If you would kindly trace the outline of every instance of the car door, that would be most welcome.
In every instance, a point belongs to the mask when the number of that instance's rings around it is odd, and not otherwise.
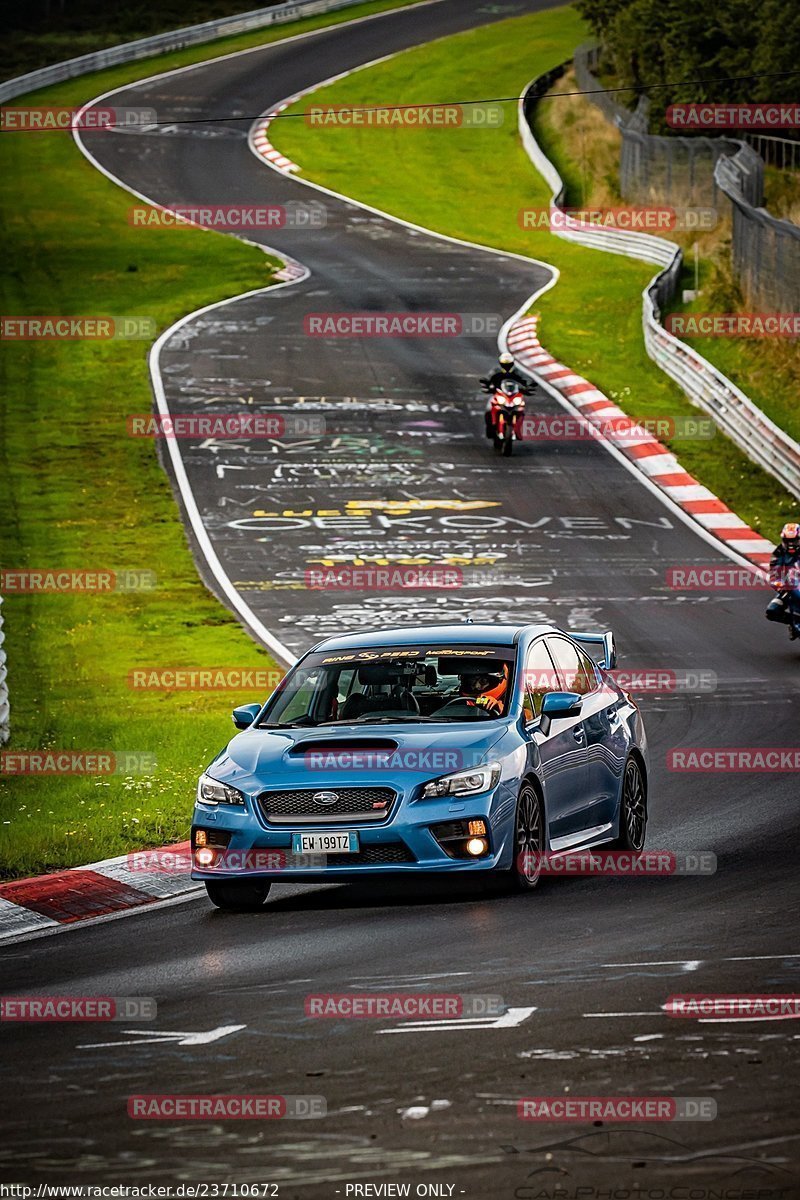
[[[576,644],[562,636],[549,636],[548,645],[557,665],[564,690],[575,692],[582,697],[580,722],[585,742],[587,759],[586,785],[580,795],[576,794],[574,812],[576,830],[591,831],[592,836],[601,836],[611,822],[619,783],[618,741],[615,724],[612,729],[615,695],[603,686],[595,664]]]
[[[603,682],[602,676],[589,656],[578,646],[578,653],[584,665],[586,677],[592,684],[585,697],[584,728],[586,733],[589,764],[590,786],[595,797],[593,823],[600,825],[610,824],[614,819],[628,750],[629,736],[619,711],[620,706],[625,707],[625,702],[615,688]]]
[[[544,696],[549,692],[565,690],[544,636],[532,644],[526,655],[523,705],[526,733],[538,751],[540,780],[544,791],[551,849],[565,848],[564,844],[580,829],[579,800],[587,791],[587,749],[580,718],[554,718],[546,729],[542,728],[541,713]]]

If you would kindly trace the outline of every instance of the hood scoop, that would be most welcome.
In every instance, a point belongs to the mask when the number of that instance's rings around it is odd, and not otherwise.
[[[289,753],[289,757],[304,757],[310,754],[390,754],[398,749],[399,744],[396,740],[385,738],[348,736],[348,737],[308,738],[295,743]]]

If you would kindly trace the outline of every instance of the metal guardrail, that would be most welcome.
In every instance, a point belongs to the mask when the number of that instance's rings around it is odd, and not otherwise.
[[[735,157],[718,160],[715,169],[715,181],[731,203],[733,224],[731,247],[733,269],[743,293],[750,304],[792,313],[800,296],[800,227],[788,220],[776,218],[753,201],[752,175],[763,170],[763,163],[759,155],[748,145],[743,145]]]
[[[682,264],[682,252],[679,246],[665,239],[646,234],[585,227],[565,215],[561,215],[554,235],[587,246],[656,263],[663,267],[643,292],[643,327],[645,347],[650,358],[681,387],[693,403],[711,416],[727,436],[755,462],[771,473],[794,495],[800,497],[800,445],[770,420],[736,385],[692,348],[669,333],[660,323],[661,312],[678,287]],[[531,123],[536,100],[565,69],[565,65],[535,80],[525,89],[519,103],[519,131],[526,152],[553,192],[551,208],[563,208],[564,185],[556,167],[544,154],[534,136]]]
[[[298,19],[350,7],[365,0],[296,0],[292,3],[281,3],[124,43],[48,66],[0,83],[0,103],[31,91],[109,67],[200,44],[220,38]]]
[[[4,646],[5,636],[3,628],[2,605],[3,601],[0,595],[0,746],[8,740],[10,732],[10,721],[9,698],[7,676],[7,660]]]
[[[800,169],[800,140],[747,132],[742,132],[741,136],[744,141],[751,145],[764,162],[781,170],[787,169],[792,170]]]

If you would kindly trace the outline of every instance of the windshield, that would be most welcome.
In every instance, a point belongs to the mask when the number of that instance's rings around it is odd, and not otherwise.
[[[506,714],[510,698],[515,650],[511,647],[465,645],[432,647],[383,647],[312,654],[287,675],[259,722],[260,727],[297,725],[312,726],[337,723],[376,724],[392,722],[453,722],[493,720]]]
[[[504,379],[501,383],[501,389],[505,395],[512,395],[519,391],[519,383],[509,379]]]

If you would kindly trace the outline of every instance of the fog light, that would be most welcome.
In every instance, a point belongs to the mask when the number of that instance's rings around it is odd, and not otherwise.
[[[195,860],[198,866],[203,867],[209,867],[213,865],[215,858],[215,852],[211,847],[205,846],[196,850]]]
[[[207,845],[207,835],[206,831],[201,829],[202,830],[197,830],[195,838],[196,846],[198,847]],[[478,832],[471,829],[470,832]]]
[[[471,856],[478,857],[486,853],[488,846],[487,841],[483,838],[473,837],[466,844],[466,850]]]
[[[473,838],[486,836],[486,823],[482,820],[472,820],[468,822],[468,833]]]

